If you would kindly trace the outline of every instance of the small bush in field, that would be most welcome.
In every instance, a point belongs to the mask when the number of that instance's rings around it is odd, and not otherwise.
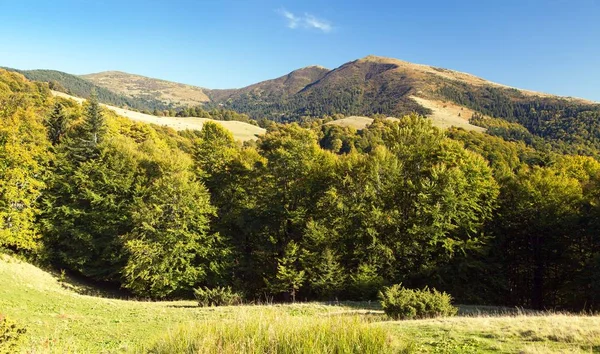
[[[451,304],[452,298],[449,294],[435,290],[426,288],[422,290],[416,289],[408,289],[401,286],[401,284],[397,284],[386,288],[379,293],[381,304],[387,316],[393,319],[411,319],[430,318],[442,316],[452,316],[456,314],[458,309]]]
[[[203,287],[204,288],[199,288],[194,291],[196,299],[198,300],[199,306],[203,307],[212,306],[226,306],[237,305],[242,302],[242,296],[238,293],[234,292],[230,287],[217,287],[213,288]]]
[[[0,314],[0,354],[11,353],[15,352],[18,345],[22,337],[26,332],[25,328],[18,325],[6,317]]]

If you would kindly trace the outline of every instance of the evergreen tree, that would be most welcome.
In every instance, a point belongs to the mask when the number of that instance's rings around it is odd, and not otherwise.
[[[286,248],[283,257],[279,258],[277,262],[277,271],[275,278],[271,283],[267,282],[274,293],[283,293],[286,300],[295,302],[297,292],[303,284],[305,280],[305,271],[299,269],[299,248],[297,244],[291,241]]]
[[[64,134],[66,133],[68,120],[64,111],[64,107],[61,103],[57,102],[54,106],[51,114],[45,122],[46,126],[48,130],[48,137],[53,146],[59,144]]]
[[[82,128],[86,136],[81,138],[88,140],[94,147],[101,142],[106,132],[106,123],[98,99],[95,89],[94,91],[93,89],[88,100],[84,116],[84,119]]]

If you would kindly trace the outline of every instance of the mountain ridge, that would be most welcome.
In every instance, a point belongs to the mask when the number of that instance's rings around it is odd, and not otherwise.
[[[543,129],[533,121],[540,121],[536,114],[545,114],[545,118],[589,110],[600,110],[600,105],[593,101],[571,97],[567,97],[520,89],[498,83],[464,72],[374,55],[370,55],[343,64],[332,70],[315,64],[294,70],[282,76],[235,89],[213,89],[177,83],[114,70],[76,77],[125,98],[106,102],[116,106],[129,106],[144,112],[159,115],[172,115],[190,106],[210,110],[223,108],[245,114],[254,119],[264,119],[280,122],[302,121],[305,117],[346,116],[366,116],[380,115],[398,117],[414,112],[431,118],[435,125],[444,128],[452,126],[473,130],[479,130],[490,127],[490,118],[500,118],[509,122],[518,122],[533,131]],[[128,97],[138,108],[127,102]],[[571,106],[578,106],[574,111]]]
[[[281,86],[281,81],[302,72],[317,70],[324,74],[319,76],[308,82],[299,90],[295,81],[290,85],[282,85],[285,94],[294,94],[304,90],[332,72],[339,70],[351,64],[367,64],[371,63],[391,65],[395,65],[394,69],[404,71],[412,71],[424,75],[434,76],[439,78],[459,81],[478,86],[489,85],[509,89],[514,89],[531,96],[559,98],[578,101],[583,103],[594,104],[599,103],[588,99],[570,96],[563,96],[516,87],[488,80],[470,73],[423,64],[413,63],[399,59],[373,55],[367,56],[345,63],[334,69],[329,69],[319,65],[310,65],[292,71],[279,77],[262,81],[239,88],[223,89],[211,89],[206,87],[179,83],[177,82],[114,70],[82,75],[79,76],[103,87],[118,92],[123,83],[116,85],[109,85],[100,81],[105,77],[120,75],[127,77],[131,80],[142,78],[157,82],[179,85],[201,91],[206,97],[200,94],[201,99],[189,99],[185,104],[203,104],[209,102],[220,104],[236,95],[247,94],[258,89],[272,93],[274,90],[264,89],[269,84],[276,84]]]

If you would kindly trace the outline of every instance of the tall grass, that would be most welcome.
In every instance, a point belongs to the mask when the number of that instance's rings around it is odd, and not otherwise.
[[[317,316],[297,316],[279,311],[264,308],[259,311],[241,310],[236,316],[219,320],[207,320],[178,328],[159,339],[149,348],[142,349],[142,351],[159,354],[166,353],[239,354],[237,353],[251,354],[268,353],[272,354],[303,353],[386,353],[391,352],[386,331],[379,326],[374,326],[357,316],[337,316],[333,315]]]

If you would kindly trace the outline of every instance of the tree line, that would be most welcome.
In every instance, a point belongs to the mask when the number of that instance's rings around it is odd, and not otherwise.
[[[220,124],[207,122],[201,131],[180,132],[129,121],[101,108],[93,95],[83,106],[68,100],[53,98],[44,84],[29,82],[19,75],[0,70],[0,248],[126,290],[137,296],[156,299],[187,297],[198,287],[230,286],[248,299],[307,300],[372,300],[383,286],[400,282],[409,287],[429,286],[449,292],[461,302],[557,309],[590,310],[600,305],[600,260],[599,217],[600,163],[593,158],[538,150],[522,142],[508,142],[499,137],[456,129],[443,132],[418,115],[407,116],[395,123],[376,118],[372,125],[360,131],[308,121],[302,125],[270,123],[267,133],[257,141],[240,144]]]

